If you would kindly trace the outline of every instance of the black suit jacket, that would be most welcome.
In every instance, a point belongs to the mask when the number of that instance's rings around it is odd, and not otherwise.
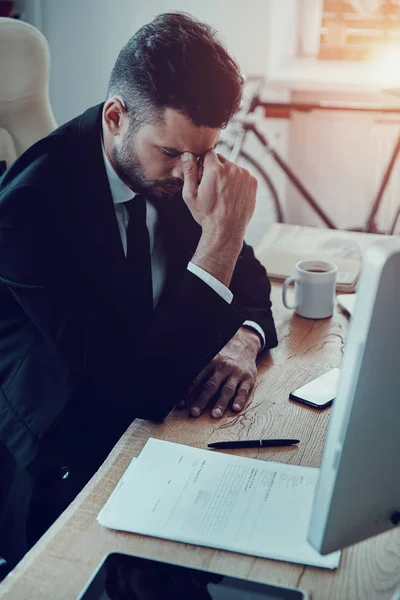
[[[101,127],[102,105],[90,109],[33,146],[16,161],[0,180],[0,437],[22,467],[28,466],[33,459],[69,461],[80,454],[87,440],[105,454],[135,417],[162,421],[194,378],[235,333],[245,319],[254,319],[265,329],[268,349],[277,343],[269,302],[270,287],[265,271],[255,258],[251,249],[244,245],[230,286],[236,300],[230,306],[202,281],[185,269],[200,238],[200,231],[181,197],[165,202],[161,209],[160,220],[167,258],[167,283],[151,323],[142,337],[137,330],[141,315],[135,312],[135,289],[127,268],[101,151]]]

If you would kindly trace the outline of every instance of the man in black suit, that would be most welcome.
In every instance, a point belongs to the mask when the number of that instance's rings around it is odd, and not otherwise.
[[[276,334],[270,307],[270,287],[266,273],[242,239],[255,205],[256,182],[251,175],[214,152],[220,131],[240,105],[242,82],[239,70],[209,27],[184,14],[163,14],[137,32],[123,48],[112,71],[106,101],[63,126],[25,152],[4,175],[0,183],[0,553],[13,566],[78,493],[134,418],[162,420],[177,403],[187,405],[192,416],[199,416],[210,404],[212,417],[221,417],[229,407],[238,412],[245,406],[255,382],[257,353],[277,345]]]

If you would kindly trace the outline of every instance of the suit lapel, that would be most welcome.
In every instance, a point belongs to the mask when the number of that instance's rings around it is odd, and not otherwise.
[[[135,313],[135,289],[126,263],[110,188],[105,169],[101,143],[102,105],[88,109],[78,120],[78,167],[80,174],[79,183],[80,192],[72,199],[71,215],[74,237],[71,241],[81,259],[81,266],[96,291],[109,303],[130,318]]]

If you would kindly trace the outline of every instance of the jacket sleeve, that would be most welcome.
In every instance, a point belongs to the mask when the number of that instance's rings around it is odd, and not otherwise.
[[[129,418],[140,417],[159,421],[166,416],[194,378],[208,363],[237,331],[244,319],[239,309],[227,303],[205,283],[190,272],[185,272],[166,302],[156,309],[150,326],[142,338],[138,338],[135,323],[136,316],[123,305],[111,305],[108,299],[90,292],[90,286],[84,287],[79,279],[66,281],[65,266],[68,262],[57,245],[56,235],[40,212],[46,209],[40,201],[37,191],[28,186],[18,186],[5,194],[0,202],[0,282],[9,289],[28,317],[67,362],[75,379],[80,379],[102,397],[115,399],[120,409]]]
[[[234,295],[234,302],[236,307],[244,316],[245,320],[251,320],[259,324],[262,328],[265,334],[266,340],[264,351],[277,346],[278,341],[271,308],[271,302],[270,298],[271,286],[265,269],[255,257],[253,249],[245,243],[238,259],[231,283],[230,288]]]

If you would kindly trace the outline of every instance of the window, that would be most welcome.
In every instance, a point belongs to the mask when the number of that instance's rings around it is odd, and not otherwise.
[[[387,47],[400,44],[400,0],[324,0],[323,5],[320,32],[319,59],[324,60],[357,61],[364,61],[373,59],[384,51]]]
[[[383,89],[400,88],[400,0],[267,0],[270,10],[267,35],[269,42],[269,51],[266,57],[266,76],[269,86],[280,91],[335,92],[378,94]],[[393,103],[399,104],[396,97],[392,97]],[[351,22],[356,23],[357,27],[349,27]],[[385,97],[385,104],[392,101]]]

